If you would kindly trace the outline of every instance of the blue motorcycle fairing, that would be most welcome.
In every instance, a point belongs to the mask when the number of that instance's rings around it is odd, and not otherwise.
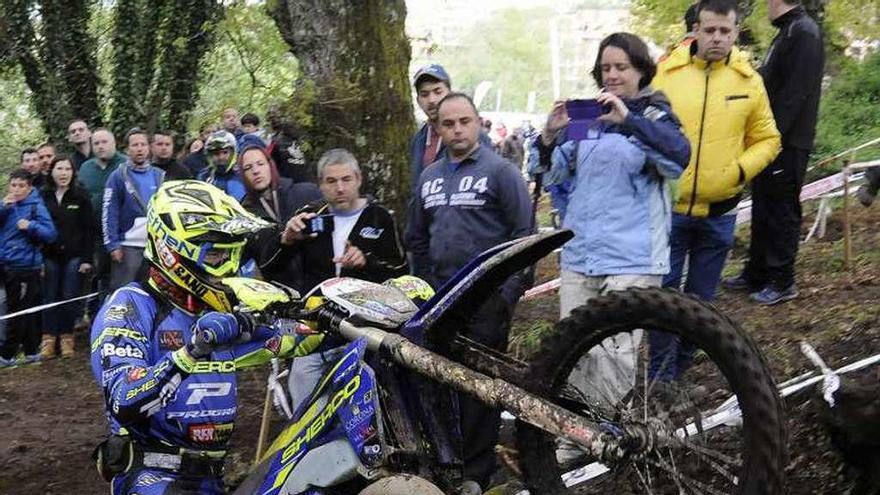
[[[261,475],[261,484],[253,493],[264,495],[277,495],[294,469],[311,450],[337,439],[346,438],[357,456],[365,466],[374,465],[382,460],[383,450],[380,443],[377,416],[379,405],[374,372],[363,361],[367,340],[361,338],[349,343],[345,352],[326,372],[306,402],[298,407],[294,416],[269,449],[272,453],[262,462],[269,463],[267,470],[258,468],[255,472]],[[301,495],[323,493],[317,489],[311,489]],[[328,398],[319,409],[321,397]]]
[[[418,345],[425,345],[426,331],[452,309],[481,299],[479,293],[489,289],[485,286],[496,275],[504,275],[504,280],[508,276],[533,264],[538,260],[573,237],[573,233],[569,229],[536,234],[503,243],[486,250],[474,257],[438,290],[401,329],[400,334]],[[473,312],[478,308],[479,304],[471,304]]]

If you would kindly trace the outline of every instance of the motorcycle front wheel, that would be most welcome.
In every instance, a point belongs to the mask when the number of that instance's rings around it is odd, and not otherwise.
[[[543,342],[530,364],[531,391],[589,419],[601,433],[601,455],[523,423],[517,423],[517,442],[524,481],[532,495],[610,493],[619,494],[718,494],[759,495],[780,493],[786,456],[782,402],[764,358],[748,334],[713,306],[679,292],[661,289],[630,289],[597,298],[571,312]]]

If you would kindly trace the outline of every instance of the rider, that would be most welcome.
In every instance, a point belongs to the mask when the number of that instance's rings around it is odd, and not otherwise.
[[[224,456],[236,414],[236,368],[264,363],[281,352],[289,356],[304,355],[321,343],[318,335],[294,342],[292,337],[277,338],[270,329],[250,323],[247,318],[230,314],[236,298],[220,280],[237,273],[246,235],[267,225],[243,209],[238,202],[215,187],[198,181],[177,181],[164,184],[151,199],[147,214],[148,243],[144,254],[149,263],[149,273],[141,280],[119,288],[106,302],[94,321],[91,333],[91,362],[94,376],[102,388],[112,435],[96,451],[99,470],[108,482],[112,476],[113,494],[223,493],[222,473]]]
[[[236,138],[231,132],[221,130],[212,133],[205,142],[205,151],[208,156],[208,166],[199,171],[197,178],[202,181],[215,185],[240,202],[246,194],[246,189],[243,181],[239,173],[236,169]]]

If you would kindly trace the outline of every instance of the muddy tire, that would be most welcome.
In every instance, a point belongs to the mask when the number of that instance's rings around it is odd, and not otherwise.
[[[782,403],[764,358],[750,337],[740,328],[711,305],[675,291],[659,289],[633,289],[597,298],[572,312],[571,316],[559,322],[555,332],[546,338],[530,364],[530,375],[537,380],[527,386],[534,392],[581,414],[589,414],[589,405],[580,410],[563,397],[563,391],[575,366],[588,350],[600,345],[607,337],[634,329],[654,329],[686,339],[699,350],[702,361],[716,366],[720,382],[724,380],[738,400],[742,415],[742,427],[729,429],[739,438],[731,444],[736,446],[738,461],[727,475],[732,480],[729,487],[717,492],[754,495],[780,493],[785,462],[785,436]],[[611,484],[600,481],[591,489],[566,488],[561,477],[566,471],[557,457],[558,441],[548,434],[529,425],[517,423],[517,443],[524,480],[532,494],[548,495],[578,493],[678,493],[682,488],[672,491],[672,485],[648,487],[646,481],[632,482],[637,477],[644,478],[644,471],[635,466],[626,467],[627,460],[607,467],[611,470],[604,476]],[[652,392],[645,386],[645,404]],[[619,488],[619,482],[635,488]]]

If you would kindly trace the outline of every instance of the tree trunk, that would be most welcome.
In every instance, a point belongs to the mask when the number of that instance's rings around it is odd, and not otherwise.
[[[415,126],[408,73],[411,49],[404,31],[406,12],[404,0],[287,0],[269,3],[270,13],[293,54],[298,58],[302,72],[294,98],[300,113],[294,116],[305,132],[311,164],[325,151],[337,147],[349,149],[357,156],[365,175],[365,192],[373,194],[386,206],[403,215],[408,197],[408,143]]]

